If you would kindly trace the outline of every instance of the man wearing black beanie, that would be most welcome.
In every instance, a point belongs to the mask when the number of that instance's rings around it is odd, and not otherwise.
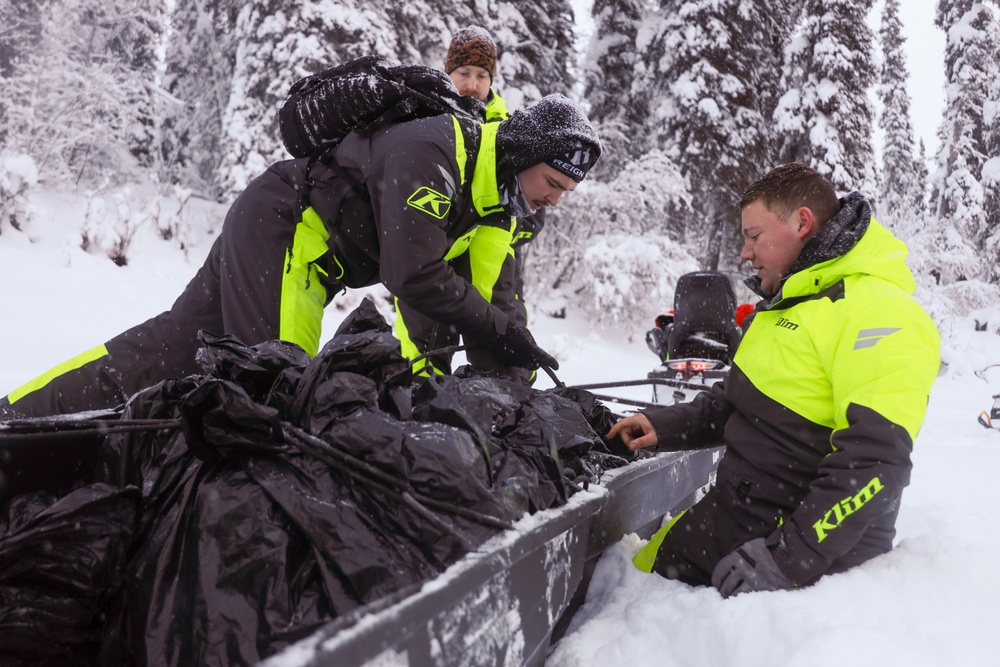
[[[234,202],[204,265],[167,311],[54,368],[0,400],[0,419],[49,415],[117,406],[138,391],[165,379],[201,372],[195,357],[200,346],[198,331],[230,335],[248,346],[279,338],[297,344],[312,356],[318,352],[324,307],[342,290],[383,282],[402,307],[460,334],[470,349],[469,360],[474,367],[558,368],[557,360],[537,346],[528,330],[515,322],[508,270],[513,233],[512,216],[523,216],[557,203],[563,194],[574,189],[601,155],[601,142],[579,107],[563,95],[551,95],[500,123],[481,123],[465,117],[440,115],[387,126],[369,135],[351,133],[319,160],[303,158],[277,162],[251,183]],[[479,258],[468,267],[455,267],[448,261],[463,254]],[[464,252],[476,243],[477,253]]]
[[[528,314],[523,298],[523,247],[544,225],[544,207],[555,205],[564,192],[574,189],[600,155],[600,141],[577,105],[562,95],[550,95],[527,109],[504,118],[499,126],[485,129],[483,145],[496,160],[496,176],[488,180],[495,181],[501,205],[518,220],[511,245],[503,239],[500,250],[491,244],[492,232],[485,229],[473,238],[467,252],[450,255],[449,265],[464,279],[478,289],[483,297],[501,306],[510,319],[522,328],[527,326]],[[459,342],[459,332],[452,326],[423,314],[412,305],[396,300],[395,330],[405,357],[418,360],[415,371],[447,373],[452,372],[452,355],[448,350]],[[535,373],[512,365],[499,357],[487,346],[467,349],[466,356],[472,367],[528,383],[533,381]],[[553,191],[547,190],[550,180],[547,176],[562,182],[563,187]],[[460,51],[453,49],[448,52],[453,62],[464,62]],[[474,43],[467,36],[461,44]],[[470,29],[471,36],[483,34]],[[505,258],[501,267],[497,255]],[[484,257],[490,266],[483,267]]]

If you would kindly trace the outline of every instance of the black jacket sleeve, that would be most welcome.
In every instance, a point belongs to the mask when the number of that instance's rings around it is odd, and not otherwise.
[[[725,425],[735,408],[725,398],[725,381],[720,381],[707,390],[698,394],[693,401],[660,408],[653,408],[642,411],[649,419],[657,433],[658,443],[656,449],[662,451],[675,451],[699,449],[718,445],[722,442]]]
[[[461,334],[485,340],[493,340],[506,328],[507,316],[487,301],[474,286],[456,274],[444,259],[452,243],[448,234],[452,208],[460,199],[458,189],[459,180],[453,156],[447,155],[440,141],[412,138],[397,143],[372,163],[366,182],[379,235],[381,280],[398,299],[421,314],[445,325],[452,326]]]

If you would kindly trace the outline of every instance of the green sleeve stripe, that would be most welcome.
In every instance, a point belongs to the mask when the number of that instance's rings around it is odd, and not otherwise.
[[[7,397],[8,401],[12,405],[20,399],[27,395],[44,387],[53,380],[65,374],[78,369],[87,364],[101,358],[109,355],[105,344],[101,344],[56,366],[11,392]]]
[[[464,135],[460,124],[456,116],[452,116],[455,135],[456,149],[456,160],[459,169],[460,185],[464,186],[466,180],[467,153]]]
[[[469,245],[469,255],[472,283],[488,303],[492,300],[493,289],[500,275],[503,266],[508,256],[513,256],[512,241],[512,232],[517,222],[513,222],[510,229],[505,229],[483,225],[479,226]]]
[[[302,213],[302,221],[297,224],[292,247],[286,250],[280,300],[279,339],[300,345],[312,358],[318,353],[324,307],[326,303],[326,290],[319,278],[327,272],[317,264],[317,260],[329,251],[328,242],[329,234],[322,220],[313,208],[309,207]]]
[[[401,354],[407,359],[412,360],[422,355],[422,353],[410,337],[406,324],[400,310],[398,298],[393,297],[396,308],[397,316],[394,323],[396,335],[400,342],[401,348]],[[434,373],[441,374],[441,372],[431,364],[429,360],[425,358],[413,365],[412,372],[415,375],[425,374],[429,376]]]

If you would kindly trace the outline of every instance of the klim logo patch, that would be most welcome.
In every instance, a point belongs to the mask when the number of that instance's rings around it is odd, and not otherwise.
[[[839,502],[826,512],[825,516],[813,525],[817,539],[817,543],[824,541],[830,532],[839,527],[845,519],[866,505],[876,495],[885,488],[879,478],[875,477],[858,493]]]
[[[436,219],[443,219],[449,212],[451,205],[451,200],[446,196],[426,186],[423,186],[415,191],[407,200],[407,204],[415,209],[427,214]]]

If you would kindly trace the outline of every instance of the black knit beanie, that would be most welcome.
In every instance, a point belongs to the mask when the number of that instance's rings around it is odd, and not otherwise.
[[[554,94],[545,97],[534,105],[524,110],[515,111],[509,118],[501,122],[497,134],[497,183],[504,183],[518,173],[537,164],[544,162],[579,183],[601,156],[602,148],[599,138],[579,106],[561,94]]]

